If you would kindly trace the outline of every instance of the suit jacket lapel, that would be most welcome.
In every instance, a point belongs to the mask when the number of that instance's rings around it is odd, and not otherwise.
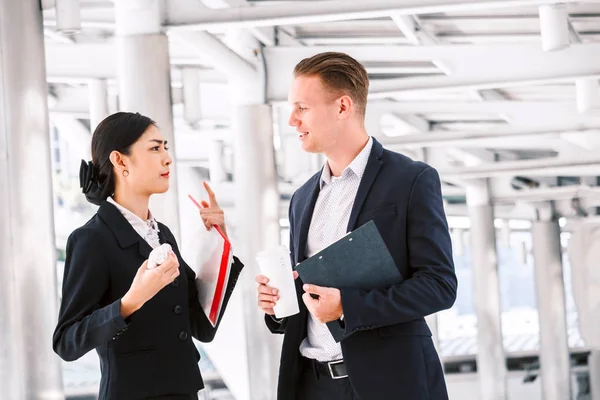
[[[137,244],[139,253],[144,259],[148,258],[152,248],[135,230],[116,207],[105,201],[99,207],[98,214],[115,236],[121,248],[125,249],[134,245]]]
[[[383,164],[383,146],[373,137],[373,144],[369,158],[362,178],[359,187],[353,206],[348,223],[347,232],[354,231],[358,217],[371,187],[379,173],[380,170]]]
[[[301,262],[306,258],[305,253],[309,228],[313,213],[320,189],[320,184],[321,175],[320,173],[315,176],[310,188],[309,197],[305,199],[298,199],[299,202],[304,204],[300,217],[297,223],[299,226],[299,230],[295,246],[296,257],[295,258],[297,262]]]
[[[138,249],[139,253],[144,259],[148,259],[149,255],[152,250],[152,248],[144,239],[140,237],[138,240]]]

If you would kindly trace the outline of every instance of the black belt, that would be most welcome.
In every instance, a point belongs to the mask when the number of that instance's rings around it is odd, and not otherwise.
[[[343,360],[339,360],[326,362],[320,362],[316,360],[312,359],[304,358],[308,363],[308,365],[312,368],[320,375],[328,376],[332,379],[342,379],[348,377],[347,368]]]

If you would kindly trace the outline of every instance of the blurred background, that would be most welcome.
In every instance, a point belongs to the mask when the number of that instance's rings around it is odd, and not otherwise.
[[[56,322],[67,236],[96,212],[79,191],[79,161],[90,159],[90,134],[103,118],[116,111],[138,111],[155,119],[170,143],[175,164],[171,190],[151,201],[152,213],[176,233],[188,264],[194,262],[194,234],[201,224],[187,194],[206,199],[201,180],[209,180],[226,214],[235,251],[247,265],[214,343],[197,345],[202,355],[200,365],[207,388],[200,393],[201,399],[274,400],[281,338],[268,334],[255,300],[256,253],[272,245],[288,243],[287,207],[293,191],[323,166],[323,157],[302,152],[295,129],[288,125],[287,92],[296,62],[323,51],[344,51],[364,64],[371,80],[366,120],[367,131],[387,148],[433,165],[440,173],[460,289],[453,308],[428,317],[445,370],[451,400],[600,399],[600,107],[600,1],[531,0],[0,0],[0,253],[0,399],[96,399],[101,371],[95,351],[72,363],[63,363],[52,351],[50,338]]]

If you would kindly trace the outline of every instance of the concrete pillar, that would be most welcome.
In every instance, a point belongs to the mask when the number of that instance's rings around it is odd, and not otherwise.
[[[511,237],[511,231],[508,220],[502,220],[502,224],[500,228],[500,234],[501,238],[500,242],[502,247],[509,249],[511,248],[510,235]]]
[[[199,123],[201,119],[200,96],[200,74],[198,68],[189,67],[185,67],[181,69],[183,88],[182,86],[183,98],[184,118],[186,122],[193,126]]]
[[[247,99],[248,104],[238,104],[234,114],[234,174],[238,240],[237,248],[246,265],[241,288],[243,299],[256,299],[256,284],[253,279],[260,272],[255,260],[256,253],[280,244],[279,207],[279,198],[274,155],[272,114],[270,105],[259,104],[257,99],[251,97],[252,90],[240,91],[240,89],[248,89],[248,82],[232,82],[232,89],[240,95],[232,98]],[[281,343],[281,338],[268,332],[263,320],[264,315],[258,308],[255,301],[244,301],[244,316],[250,399],[272,400],[276,399],[276,389]]]
[[[595,349],[590,352],[590,354],[588,357],[588,366],[590,386],[591,392],[591,396],[590,400],[600,400],[600,350]]]
[[[121,111],[138,112],[152,118],[157,124],[161,132],[170,145],[171,158],[176,159],[174,141],[174,130],[171,97],[170,63],[167,36],[161,32],[161,12],[159,0],[120,0],[115,2],[117,58],[117,72],[119,96],[119,106]],[[179,238],[179,217],[176,163],[171,167],[170,190],[166,194],[152,196],[150,207],[157,219],[167,224],[176,237]]]
[[[477,369],[479,376],[479,400],[503,400],[507,398],[507,376],[502,336],[500,298],[495,232],[493,210],[489,200],[488,184],[487,180],[469,182],[466,189],[468,210],[471,224],[471,263],[473,268],[474,284],[474,300],[478,324],[477,340],[478,344],[477,358]]]
[[[212,140],[210,144],[209,159],[209,167],[210,179],[211,183],[216,184],[226,181],[226,174],[224,166],[224,145],[223,141],[219,140]]]
[[[535,271],[536,297],[539,316],[540,336],[540,358],[542,391],[544,400],[560,400],[569,399],[571,395],[570,380],[570,368],[568,344],[564,286],[560,237],[560,228],[557,220],[554,216],[533,222],[532,228]]]
[[[454,245],[453,248],[454,255],[461,258],[464,254],[465,248],[465,233],[463,229],[459,228],[454,228],[452,231],[452,241]]]
[[[119,105],[118,88],[112,87],[110,87],[108,91],[108,96],[107,100],[108,104],[108,111],[109,115],[115,113],[119,111]]]
[[[53,214],[50,142],[47,100],[48,95],[45,69],[42,16],[40,0],[0,0],[0,101],[0,253],[2,261],[0,267],[0,399],[64,399],[62,384],[62,372],[60,360],[52,351],[51,342],[52,333],[57,320],[56,253]]]
[[[93,132],[101,121],[109,115],[108,96],[108,87],[106,79],[92,79],[88,81],[89,101],[90,127],[90,131]]]

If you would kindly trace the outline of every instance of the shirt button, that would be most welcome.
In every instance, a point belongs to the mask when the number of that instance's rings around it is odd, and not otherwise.
[[[182,307],[180,305],[176,305],[173,310],[173,312],[177,315],[183,314],[182,313]]]
[[[171,286],[176,287],[178,287],[179,283],[179,279],[176,277],[171,284]]]
[[[186,332],[182,331],[181,331],[178,336],[180,340],[184,341],[188,338],[188,334]]]

